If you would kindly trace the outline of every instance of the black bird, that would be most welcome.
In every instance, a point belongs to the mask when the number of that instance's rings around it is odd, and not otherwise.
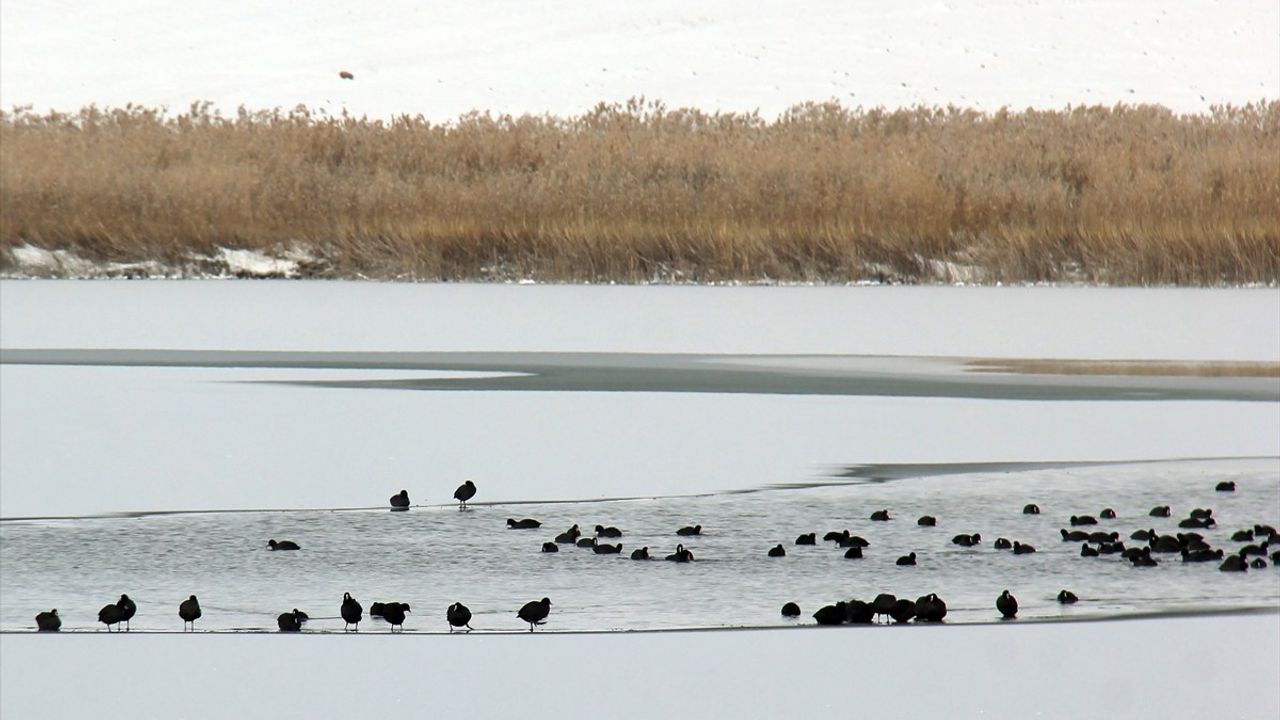
[[[35,617],[38,631],[45,632],[54,632],[59,631],[62,623],[60,618],[56,609],[38,613]]]
[[[389,501],[393,510],[407,510],[411,504],[407,490],[402,489],[398,494],[391,496]]]
[[[1117,516],[1115,511],[1111,508],[1105,508],[1099,513],[1099,517],[1103,519],[1115,519]]]
[[[578,524],[575,524],[566,531],[555,537],[555,542],[561,544],[574,544],[581,535]]]
[[[680,536],[696,536],[701,535],[702,526],[700,524],[693,526],[686,526],[677,530],[676,534]]]
[[[1089,525],[1093,525],[1097,524],[1097,520],[1092,516],[1087,515],[1081,516],[1073,516],[1070,517],[1070,525],[1074,526]]]
[[[535,529],[541,527],[541,523],[533,518],[526,518],[518,520],[508,518],[506,521],[509,529]]]
[[[859,546],[851,546],[845,551],[844,557],[848,559],[859,559],[863,558],[863,549]]]
[[[650,558],[648,551],[648,546],[643,547],[635,550],[630,554],[630,559],[635,560],[649,560]]]
[[[454,491],[454,498],[459,500],[459,510],[463,509],[468,501],[476,494],[476,487],[472,481],[468,479]]]
[[[363,616],[363,608],[360,603],[353,598],[349,593],[344,593],[343,601],[339,612],[344,620],[344,630],[347,630],[347,625],[355,625],[358,632],[358,625]]]
[[[596,540],[593,536],[588,538],[579,538],[576,543],[576,547],[589,548],[594,548],[596,545]]]
[[[1085,557],[1096,557],[1100,555],[1100,552],[1086,543],[1087,544],[1082,544],[1080,556]]]
[[[1099,532],[1089,533],[1088,540],[1096,544],[1109,543],[1113,543],[1119,541],[1119,532],[1113,532],[1109,533],[1100,531]]]
[[[188,599],[180,603],[178,614],[184,622],[184,632],[188,622],[191,623],[191,630],[194,631],[194,622],[202,616],[201,608],[195,595],[191,595]]]
[[[1170,517],[1171,513],[1171,507],[1166,505],[1164,506],[1159,506],[1153,507],[1149,513],[1149,516],[1154,517]]]
[[[1032,503],[1024,506],[1023,511],[1022,509],[1023,514],[1040,514],[1040,509],[1037,504]]]
[[[542,546],[542,553],[551,553],[558,552],[559,548],[557,544],[553,542],[544,542]]]
[[[1130,558],[1131,563],[1133,567],[1154,567],[1158,566],[1158,561],[1151,557],[1150,547],[1142,548],[1140,554]]]
[[[299,550],[300,546],[296,543],[288,540],[280,541],[279,542],[271,538],[268,542],[268,549],[275,551],[279,550],[284,551]]]
[[[1280,550],[1276,550],[1270,554],[1270,558],[1273,565],[1280,565]]]
[[[694,558],[693,554],[681,544],[678,544],[676,552],[670,555],[666,556],[665,560],[677,562],[691,562]]]
[[[1215,487],[1215,491],[1222,492],[1233,492],[1237,489],[1234,481],[1221,481]]]
[[[1183,562],[1209,562],[1222,560],[1225,552],[1221,549],[1212,550],[1208,549],[1191,550],[1185,549],[1181,552]]]
[[[1239,552],[1242,556],[1252,555],[1265,556],[1269,547],[1270,543],[1269,541],[1263,541],[1260,545],[1254,544],[1247,545],[1241,548]]]
[[[530,624],[530,631],[533,631],[535,625],[544,624],[550,610],[551,601],[545,597],[539,601],[532,601],[525,604],[517,613],[518,618]]]
[[[616,527],[611,526],[607,527],[598,524],[595,527],[597,537],[614,538],[622,537],[622,531]]]
[[[1246,572],[1248,568],[1248,564],[1246,558],[1242,555],[1229,555],[1219,567],[1219,571],[1230,572]]]
[[[1189,517],[1197,519],[1209,519],[1212,515],[1214,511],[1210,508],[1195,508],[1190,512]]]
[[[1134,540],[1146,541],[1150,540],[1153,536],[1157,536],[1157,533],[1152,529],[1148,530],[1140,529],[1133,532],[1129,537]]]
[[[1085,531],[1075,530],[1069,531],[1065,529],[1060,529],[1060,533],[1064,542],[1075,542],[1088,541],[1091,534]]]
[[[1191,517],[1182,520],[1178,523],[1178,527],[1183,528],[1210,528],[1216,525],[1216,520],[1211,517],[1199,518]]]
[[[916,603],[908,599],[898,599],[890,610],[889,615],[897,623],[905,623],[916,617],[917,613]]]
[[[1257,569],[1262,569],[1267,567],[1267,561],[1262,557],[1257,557],[1250,563],[1250,567]]]
[[[912,552],[908,555],[899,557],[896,561],[896,565],[901,566],[916,566],[916,552]]]
[[[407,613],[411,612],[409,603],[393,602],[389,602],[384,604],[382,616],[384,620],[390,624],[393,633],[398,626],[403,632],[403,622],[405,621]]]
[[[996,601],[996,607],[1004,619],[1015,618],[1018,611],[1018,604],[1016,599],[1006,588]]]
[[[469,632],[472,628],[468,625],[473,613],[466,606],[459,602],[448,606],[446,615],[449,626],[450,634],[457,628],[466,628]]]
[[[620,543],[611,545],[606,543],[596,543],[593,547],[593,551],[597,554],[619,554],[622,550],[622,544]]]
[[[116,624],[119,631],[118,624],[122,621],[121,610],[118,604],[113,603],[105,606],[101,609],[98,615],[98,620],[106,625],[108,632],[111,632],[111,626]]]
[[[279,631],[284,632],[298,632],[302,629],[302,624],[309,619],[307,614],[295,608],[290,612],[285,612],[278,616],[277,621]]]
[[[1261,537],[1265,536],[1269,539],[1275,539],[1277,535],[1280,535],[1275,528],[1269,525],[1255,524],[1253,531],[1256,537],[1262,538]]]
[[[969,534],[963,534],[963,533],[953,537],[952,542],[954,544],[965,547],[971,547],[981,543],[981,537],[979,533]]]
[[[1015,555],[1035,553],[1036,549],[1032,546],[1028,544],[1024,544],[1017,541],[1014,541],[1012,550]]]
[[[824,541],[838,541],[842,538],[847,538],[851,535],[847,529],[842,531],[828,531],[823,538]]]
[[[917,621],[932,622],[942,622],[947,613],[947,607],[945,602],[935,594],[931,593],[916,600],[916,607]]]
[[[1254,540],[1254,532],[1251,528],[1237,531],[1232,535],[1231,540],[1235,542],[1250,542]]]
[[[370,617],[382,617],[387,603],[379,602],[373,602],[369,608],[369,613]]]
[[[869,520],[876,521],[889,521],[890,517],[887,509],[881,509],[872,513]]]
[[[1009,549],[1013,546],[1009,539],[1002,537],[996,539],[993,545],[994,549],[1001,550],[1005,549]]]
[[[846,603],[846,622],[853,624],[871,624],[874,620],[875,616],[875,612],[871,604],[857,599],[853,599]]]
[[[130,629],[130,620],[136,613],[137,608],[135,603],[129,598],[127,594],[122,594],[116,605],[120,608],[120,620],[126,624],[126,630]]]
[[[886,593],[881,593],[875,598],[871,604],[871,608],[876,616],[889,615],[897,599],[895,595]]]
[[[1078,597],[1071,591],[1064,589],[1060,591],[1057,597],[1057,601],[1061,604],[1073,604],[1078,601]]]
[[[812,615],[819,625],[838,625],[844,623],[846,619],[847,604],[842,601],[832,605],[824,606]]]
[[[767,553],[768,557],[785,557],[786,553],[785,549],[781,543],[772,548]]]
[[[926,515],[919,518],[917,522],[917,526],[922,526],[931,527],[936,526],[937,522],[936,518],[933,516]]]
[[[787,602],[782,607],[781,612],[782,616],[789,617],[797,617],[801,614],[801,610],[797,604],[793,602]]]
[[[802,534],[797,537],[795,541],[795,545],[816,545],[816,533],[808,533],[806,534]]]
[[[1151,550],[1158,553],[1169,553],[1180,552],[1182,548],[1182,542],[1173,536],[1164,535],[1152,537],[1148,542]]]
[[[862,548],[869,547],[869,542],[861,536],[853,535],[842,536],[837,542],[838,547],[858,547]]]

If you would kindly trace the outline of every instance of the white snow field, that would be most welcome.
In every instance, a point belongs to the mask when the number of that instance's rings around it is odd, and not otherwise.
[[[641,96],[705,110],[758,111],[771,118],[795,103],[835,99],[848,106],[956,105],[984,109],[1157,102],[1180,112],[1206,111],[1213,103],[1247,103],[1280,95],[1280,3],[1239,0],[1039,2],[1035,0],[761,3],[674,0],[530,3],[495,0],[448,3],[407,0],[361,3],[320,0],[304,6],[237,0],[166,2],[135,0],[88,4],[66,0],[9,0],[0,5],[0,108],[31,104],[37,111],[130,103],[184,110],[194,101],[211,101],[222,111],[298,106],[386,118],[408,112],[444,122],[466,112],[579,114],[596,104]]]

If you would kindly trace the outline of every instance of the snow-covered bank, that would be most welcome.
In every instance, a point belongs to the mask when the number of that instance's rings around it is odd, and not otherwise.
[[[1160,103],[1180,111],[1206,111],[1212,103],[1241,103],[1280,96],[1280,4],[1241,1],[1123,2],[1100,0],[1063,4],[1016,0],[878,3],[814,2],[800,8],[784,3],[747,6],[734,2],[579,3],[562,0],[533,4],[488,0],[446,6],[395,0],[357,6],[330,0],[310,4],[304,13],[291,6],[238,1],[171,4],[142,0],[88,7],[74,2],[7,2],[0,6],[0,105],[72,110],[90,104],[122,106],[127,103],[185,108],[192,101],[210,100],[222,109],[307,106],[384,117],[407,113],[444,121],[474,109],[505,113],[577,114],[597,103],[644,95],[675,105],[776,114],[794,103],[835,98],[847,105],[953,104],[981,108],[1061,107],[1069,104]]]
[[[939,627],[859,628],[695,633],[398,637],[391,636],[155,635],[5,635],[0,638],[0,713],[7,717],[399,717],[642,718],[667,717],[801,718],[873,716],[903,718],[1262,718],[1280,715],[1280,693],[1275,676],[1276,649],[1280,644],[1280,614],[1083,623]],[[117,682],[102,683],[103,668],[115,668]]]

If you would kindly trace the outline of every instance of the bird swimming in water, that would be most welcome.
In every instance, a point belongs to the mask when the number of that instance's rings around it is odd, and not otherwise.
[[[1154,517],[1170,517],[1171,513],[1171,508],[1167,505],[1163,506],[1157,506],[1152,508],[1149,513],[1149,516]]]
[[[446,615],[451,634],[455,628],[461,629],[465,627],[467,631],[473,629],[468,625],[473,613],[466,606],[459,602],[456,602],[447,608]]]
[[[468,479],[454,491],[454,498],[459,500],[459,510],[465,509],[467,503],[476,493],[476,487],[472,480]]]
[[[302,624],[309,619],[307,614],[295,608],[290,612],[283,613],[277,617],[277,621],[278,627],[280,632],[299,632],[302,628]]]
[[[1090,538],[1090,533],[1080,530],[1067,531],[1066,529],[1060,529],[1060,533],[1064,542],[1075,542],[1088,541]]]
[[[1060,591],[1057,597],[1057,601],[1061,604],[1073,604],[1078,601],[1078,597],[1071,591],[1064,589]]]
[[[801,610],[797,604],[793,602],[786,602],[781,609],[781,615],[785,617],[797,617],[801,614]]]
[[[541,551],[544,553],[552,553],[559,552],[559,546],[554,542],[544,542]]]
[[[816,533],[809,533],[805,534],[801,534],[796,538],[795,545],[816,545]]]
[[[702,527],[700,524],[693,526],[686,526],[677,530],[676,534],[680,536],[696,536],[701,535]]]
[[[574,524],[573,526],[564,532],[556,536],[555,542],[559,544],[575,544],[581,534],[578,524]]]
[[[1080,556],[1085,557],[1096,557],[1100,555],[1099,551],[1087,544],[1082,544]]]
[[[1103,519],[1115,519],[1117,516],[1115,510],[1111,508],[1105,508],[1099,513],[1099,517]]]
[[[785,547],[780,543],[772,548],[767,553],[768,557],[785,557],[786,553]]]
[[[622,537],[622,533],[620,529],[612,526],[606,527],[598,524],[595,527],[597,537],[612,538],[617,538]]]
[[[630,560],[649,560],[650,558],[648,551],[648,547],[645,546],[633,551],[630,556]]]
[[[401,511],[409,509],[410,501],[407,490],[402,489],[398,494],[391,496],[389,500],[392,510],[397,510]]]
[[[1236,485],[1234,481],[1221,481],[1215,487],[1215,491],[1222,492],[1234,492],[1236,489]]]
[[[692,552],[686,549],[682,544],[678,544],[675,553],[668,555],[665,559],[669,561],[680,562],[691,562],[694,558]]]
[[[1032,546],[1028,544],[1024,544],[1018,541],[1014,541],[1012,551],[1013,549],[1013,554],[1017,555],[1035,553],[1036,549]]]
[[[830,531],[825,534],[823,538],[824,541],[835,541],[839,542],[842,538],[847,538],[851,535],[848,529],[841,531]]]
[[[1024,506],[1023,511],[1022,509],[1023,514],[1040,514],[1040,509],[1038,505],[1032,503]]]
[[[980,544],[981,540],[981,537],[979,533],[967,534],[962,533],[953,537],[952,543],[964,547],[971,547]]]
[[[872,513],[869,520],[876,521],[888,521],[891,519],[887,510],[888,509],[881,509]]]
[[[300,546],[296,543],[288,540],[278,541],[271,539],[268,542],[268,549],[275,551],[286,551],[299,550]]]
[[[901,566],[916,566],[916,554],[913,550],[909,555],[899,557],[896,561],[896,565]]]
[[[930,527],[936,526],[937,522],[936,518],[934,516],[926,515],[920,517],[917,522],[917,526]]]
[[[996,607],[1004,619],[1014,618],[1018,611],[1018,604],[1016,599],[1006,588],[996,601]]]
[[[541,527],[541,523],[535,519],[529,518],[518,520],[509,517],[506,521],[509,529],[536,529]]]
[[[349,593],[344,593],[343,600],[340,610],[340,614],[344,620],[344,630],[347,630],[347,625],[355,625],[358,632],[358,625],[363,616],[363,608],[360,603],[353,598]]]
[[[993,545],[994,549],[1001,550],[1006,549],[1010,549],[1012,545],[1011,541],[1004,537],[1000,537],[996,539]]]
[[[38,631],[43,632],[54,632],[59,631],[62,623],[56,608],[52,610],[38,613],[35,617]]]
[[[194,622],[202,616],[200,605],[195,595],[191,595],[188,599],[182,602],[179,607],[178,614],[184,622],[184,632],[186,629],[187,623],[191,623],[191,630],[194,631]]]
[[[407,613],[412,612],[409,603],[393,602],[387,602],[383,606],[382,618],[391,625],[391,632],[395,632],[398,626],[401,632],[403,631],[403,622],[405,621]]]
[[[1071,526],[1092,525],[1097,525],[1097,519],[1088,515],[1078,516],[1072,515],[1069,520]]]
[[[860,536],[846,534],[837,540],[838,547],[859,547],[864,548],[869,547],[870,543],[865,539]]]
[[[576,547],[587,548],[594,548],[596,545],[596,539],[593,537],[589,537],[587,538],[579,538],[576,542]]]
[[[598,542],[593,545],[593,551],[597,554],[617,554],[621,553],[623,547],[621,543],[616,544],[598,543]]]
[[[530,633],[534,630],[535,625],[544,624],[550,610],[551,601],[545,597],[539,601],[532,601],[525,604],[517,613],[518,618],[530,624]]]
[[[1248,564],[1246,558],[1242,555],[1238,554],[1234,554],[1227,557],[1224,562],[1220,565],[1219,570],[1226,572],[1247,572],[1248,568]]]
[[[844,555],[845,559],[860,559],[864,556],[862,547],[858,546],[851,546],[846,551]]]

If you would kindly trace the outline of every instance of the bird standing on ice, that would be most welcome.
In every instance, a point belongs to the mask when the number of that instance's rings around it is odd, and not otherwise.
[[[472,480],[468,479],[454,491],[454,498],[460,501],[459,510],[465,509],[467,503],[476,493],[476,487]]]
[[[187,627],[187,623],[191,623],[191,630],[194,631],[194,622],[201,617],[202,613],[196,596],[192,595],[180,604],[178,613],[180,617],[184,622],[184,632]]]

